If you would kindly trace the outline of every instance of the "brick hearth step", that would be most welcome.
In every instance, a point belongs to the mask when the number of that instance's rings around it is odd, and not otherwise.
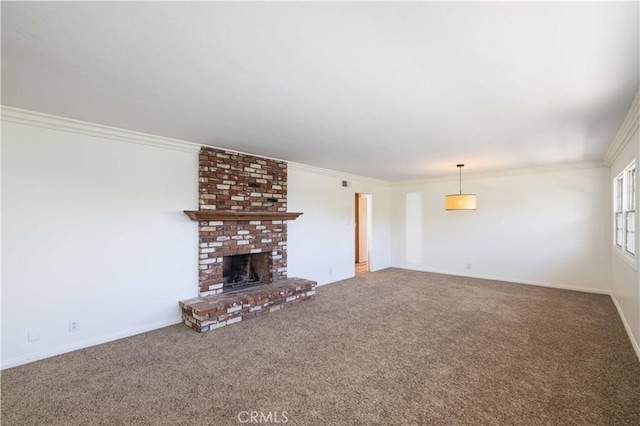
[[[317,282],[299,278],[289,278],[272,283],[254,287],[236,292],[202,297],[197,297],[179,302],[182,312],[183,321],[186,325],[199,332],[205,332],[281,309],[285,307],[313,297]]]

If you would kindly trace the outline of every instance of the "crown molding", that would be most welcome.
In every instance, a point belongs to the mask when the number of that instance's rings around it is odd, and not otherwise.
[[[521,175],[526,174],[535,174],[569,170],[585,169],[604,168],[609,167],[602,161],[599,160],[595,161],[564,163],[527,167],[507,169],[494,170],[464,174],[464,180],[471,180],[485,178],[504,177]],[[392,182],[392,186],[441,182],[458,180],[460,176],[456,175],[440,176],[421,179]]]
[[[26,125],[102,138],[180,151],[187,152],[199,152],[201,145],[195,143],[174,139],[123,129],[77,120],[3,105],[1,108],[1,121]]]
[[[294,162],[288,162],[289,168],[293,170],[311,173],[324,176],[330,176],[347,180],[354,180],[376,184],[389,186],[392,182],[384,180],[343,172],[298,163]]]
[[[32,126],[114,140],[179,151],[197,153],[201,147],[210,147],[237,153],[257,156],[286,162],[290,169],[314,174],[387,186],[455,180],[457,176],[444,176],[402,181],[389,181],[318,167],[260,155],[242,152],[227,148],[201,144],[108,126],[2,105],[0,109],[2,121]],[[605,167],[609,166],[611,161],[621,152],[640,123],[640,91],[635,99],[627,117],[605,157],[605,162],[599,161],[560,164],[472,173],[465,173],[465,179],[516,175],[520,174],[545,172],[562,169],[592,168]]]
[[[337,177],[381,184],[390,184],[387,181],[305,165],[277,158],[239,151],[223,147],[201,144],[118,128],[79,120],[2,105],[0,109],[2,121],[26,125],[108,139],[180,151],[198,153],[201,147],[213,148],[240,154],[256,156],[263,158],[286,162],[292,169],[315,173],[320,175]]]
[[[612,165],[615,160],[626,147],[631,139],[632,135],[637,131],[640,126],[640,91],[638,91],[623,123],[610,145],[604,157],[604,161],[607,166]]]
[[[317,174],[325,176],[334,176],[343,179],[349,179],[389,185],[387,181],[301,164],[277,158],[263,156],[258,154],[248,153],[218,146],[201,144],[118,128],[79,120],[2,105],[0,109],[2,121],[85,135],[107,139],[187,152],[198,153],[201,147],[213,148],[240,154],[256,156],[263,158],[286,162],[293,169]]]

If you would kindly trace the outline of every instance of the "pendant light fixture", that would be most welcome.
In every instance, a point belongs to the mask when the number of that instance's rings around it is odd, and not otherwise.
[[[464,164],[456,164],[460,172],[460,181],[459,194],[445,195],[445,206],[446,210],[476,210],[477,206],[477,198],[476,194],[462,194],[461,185],[461,177],[462,167],[464,167]]]

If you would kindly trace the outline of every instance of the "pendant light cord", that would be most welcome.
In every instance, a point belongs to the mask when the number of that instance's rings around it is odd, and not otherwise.
[[[462,195],[461,186],[461,177],[462,167],[464,167],[464,164],[457,164],[457,166],[459,169],[459,194]]]

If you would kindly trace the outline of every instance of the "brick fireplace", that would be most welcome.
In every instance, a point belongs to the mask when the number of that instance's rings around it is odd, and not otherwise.
[[[298,278],[287,279],[287,220],[295,220],[301,213],[287,213],[287,166],[286,162],[210,148],[202,147],[199,157],[199,211],[184,211],[193,220],[198,221],[199,237],[199,271],[198,298],[180,302],[185,324],[202,332],[271,310],[276,306],[281,307],[313,296],[316,283]]]

